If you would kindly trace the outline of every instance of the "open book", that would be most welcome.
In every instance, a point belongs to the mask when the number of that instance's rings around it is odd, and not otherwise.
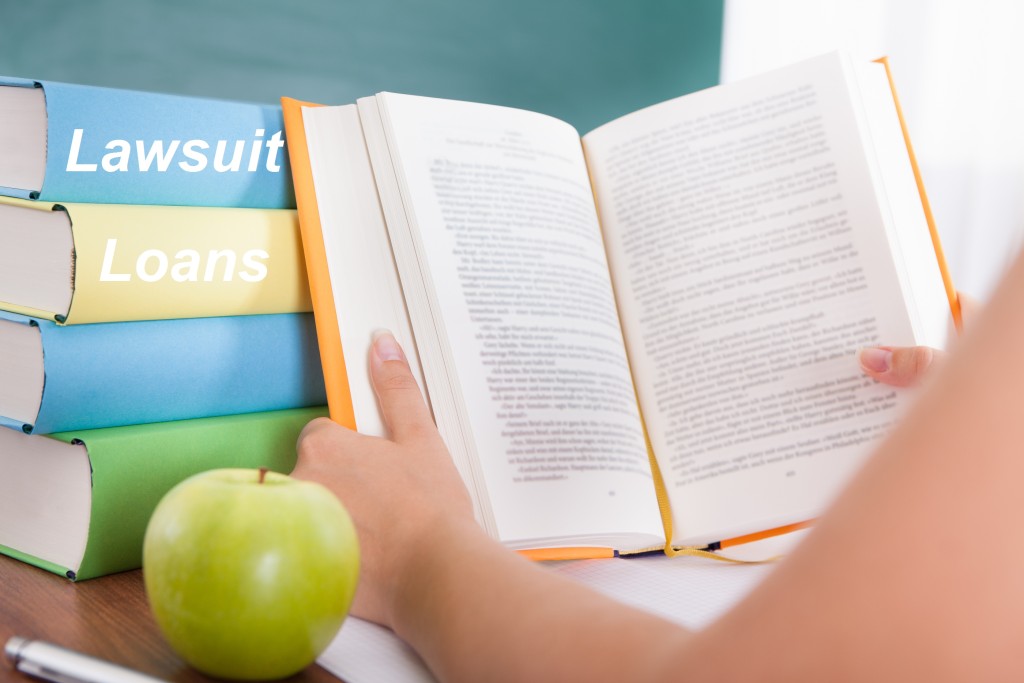
[[[863,377],[855,358],[857,348],[875,343],[943,345],[957,308],[884,63],[854,64],[838,53],[636,111],[580,137],[569,124],[541,114],[497,106],[384,93],[347,106],[319,107],[285,99],[286,126],[331,414],[335,420],[371,433],[383,431],[367,375],[366,351],[374,328],[393,329],[421,376],[436,422],[475,501],[478,518],[490,534],[515,549],[577,548],[579,555],[710,546],[815,518],[899,415],[907,396]]]

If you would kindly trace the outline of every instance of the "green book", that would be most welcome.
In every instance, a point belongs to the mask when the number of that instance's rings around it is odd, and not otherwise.
[[[295,441],[307,421],[326,414],[326,408],[296,409],[30,436],[12,429],[0,429],[0,552],[77,581],[140,567],[143,536],[151,514],[164,494],[179,482],[198,472],[223,467],[266,468],[288,474],[295,465]]]

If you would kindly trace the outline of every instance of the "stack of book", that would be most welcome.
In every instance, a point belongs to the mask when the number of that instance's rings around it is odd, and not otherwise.
[[[286,473],[293,468],[297,433],[313,417],[324,414],[325,394],[278,107],[0,77],[0,428],[0,552],[76,580],[139,567],[144,526],[163,493],[191,474],[216,467],[266,467]]]

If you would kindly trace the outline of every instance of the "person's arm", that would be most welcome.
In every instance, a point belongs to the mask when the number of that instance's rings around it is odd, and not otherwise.
[[[1024,680],[1024,544],[1020,540],[1024,501],[1024,261],[1022,254],[994,297],[972,321],[972,325],[911,410],[795,552],[740,605],[694,638],[686,653],[696,681],[708,674],[727,680],[865,680],[977,681]],[[729,652],[744,652],[744,662],[728,658]],[[760,675],[753,676],[753,662],[759,663]]]
[[[372,373],[394,440],[365,438],[326,421],[313,422],[301,438],[297,475],[316,479],[334,489],[354,515],[366,561],[357,596],[357,613],[389,625],[408,641],[442,679],[455,681],[672,680],[1015,680],[1024,677],[1024,546],[1016,538],[1024,512],[1024,404],[1019,397],[1024,380],[1024,266],[1022,258],[934,383],[799,548],[735,609],[696,635],[598,596],[532,566],[487,538],[471,520],[466,494],[430,421],[414,382],[389,337],[376,340]]]

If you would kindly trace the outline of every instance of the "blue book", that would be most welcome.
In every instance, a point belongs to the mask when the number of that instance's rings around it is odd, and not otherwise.
[[[291,208],[295,207],[280,106],[274,106],[23,79],[0,76],[0,112],[5,130],[0,132],[0,194],[23,198],[75,202],[241,207],[250,208]]]
[[[282,314],[61,326],[52,322],[0,311],[0,425],[38,434],[314,406],[327,403],[312,314]]]

